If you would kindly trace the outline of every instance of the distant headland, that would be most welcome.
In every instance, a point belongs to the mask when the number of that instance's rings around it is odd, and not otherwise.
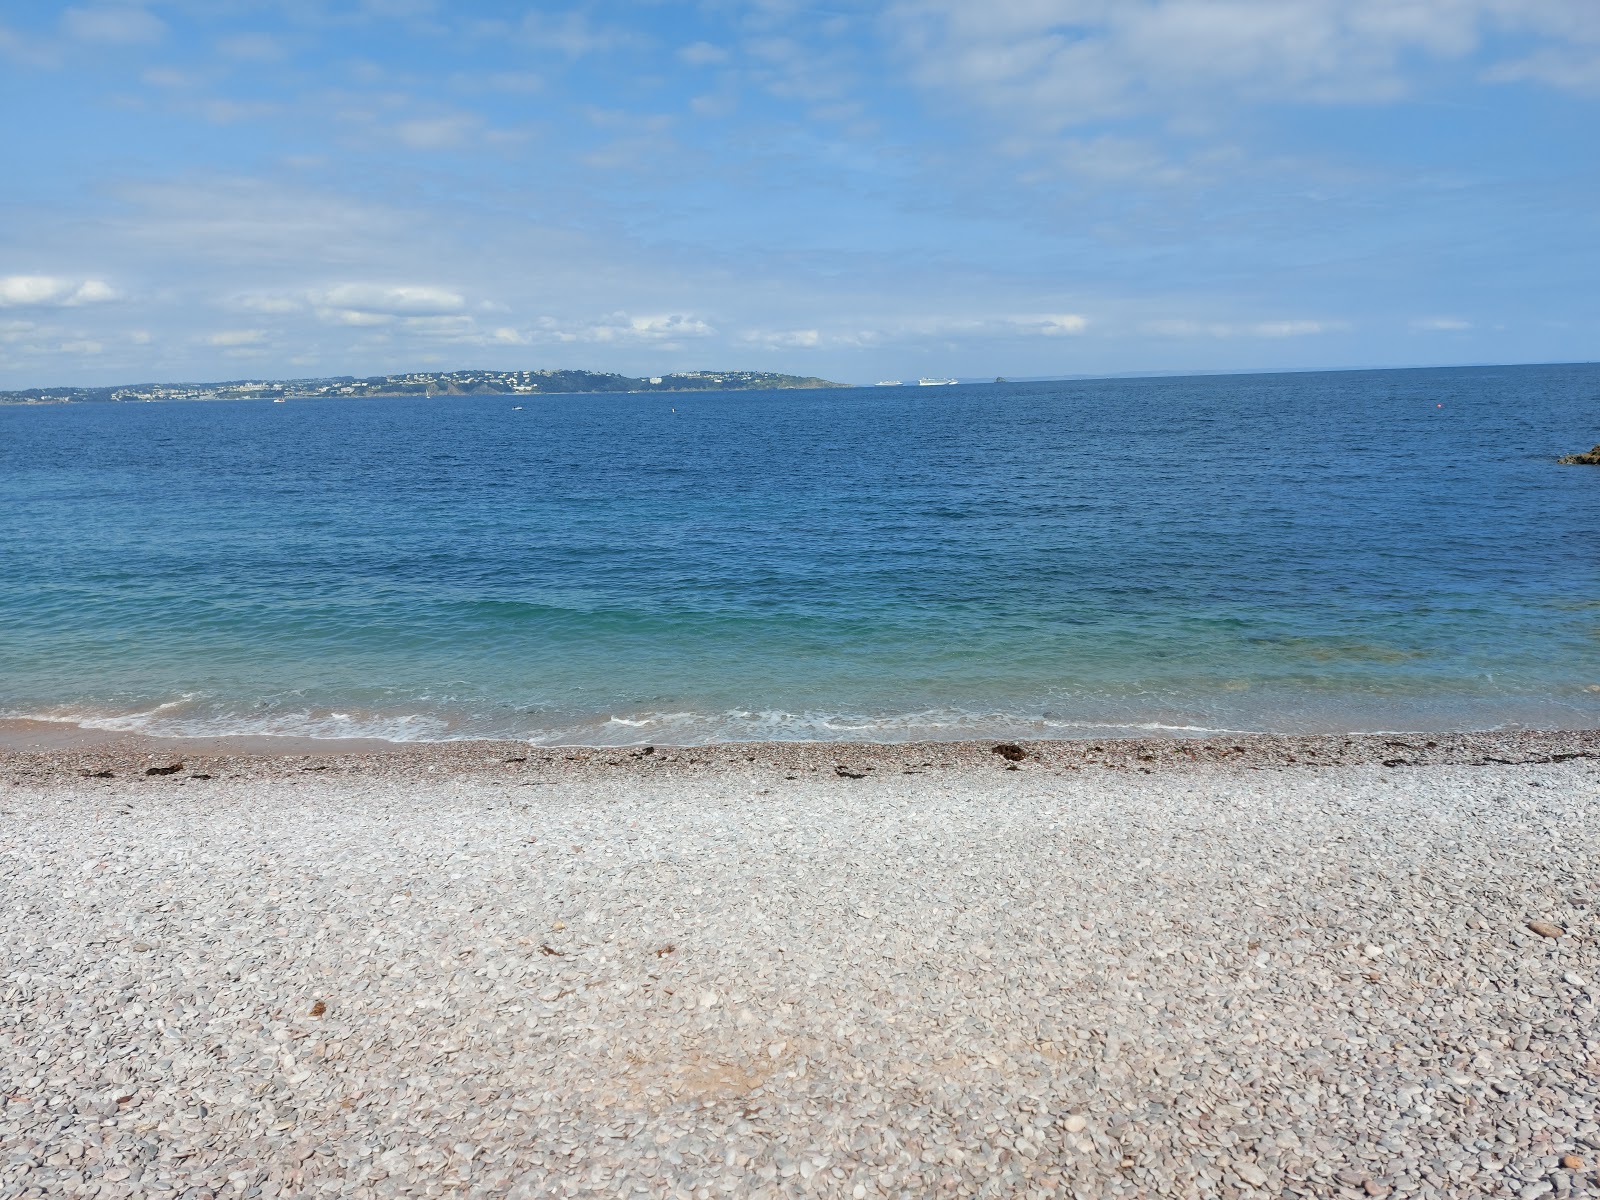
[[[448,372],[417,372],[361,378],[347,376],[284,380],[240,380],[210,383],[152,383],[99,387],[49,387],[0,392],[0,404],[295,399],[499,395],[529,396],[576,393],[668,392],[842,387],[846,385],[819,378],[755,371],[697,371],[636,378],[613,373],[572,370],[533,370],[511,371],[463,370]]]

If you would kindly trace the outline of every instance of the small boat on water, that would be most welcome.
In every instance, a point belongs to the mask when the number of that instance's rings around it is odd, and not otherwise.
[[[939,386],[952,385],[957,383],[956,378],[932,378],[924,377],[919,379],[919,386]]]
[[[280,404],[286,403],[285,398],[274,398],[273,403]]]

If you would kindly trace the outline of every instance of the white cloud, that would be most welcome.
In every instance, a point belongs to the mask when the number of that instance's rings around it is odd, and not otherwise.
[[[542,76],[526,71],[502,71],[480,76],[476,75],[465,75],[458,77],[461,86],[470,90],[480,89],[507,94],[530,94],[544,90],[545,81]]]
[[[475,329],[474,318],[465,314],[406,317],[402,319],[406,330],[424,336],[455,338],[471,332]]]
[[[539,319],[526,336],[508,328],[497,329],[488,339],[496,343],[525,344],[529,342],[646,344],[670,346],[684,339],[699,339],[714,336],[718,331],[702,318],[689,314],[630,315],[625,312],[617,312],[593,321],[570,321],[547,316]]]
[[[263,330],[245,329],[220,331],[204,337],[205,343],[217,347],[243,347],[257,345],[266,340],[266,334]]]
[[[471,331],[472,319],[463,313],[467,303],[465,296],[446,288],[423,285],[392,285],[365,283],[349,283],[307,293],[318,319],[329,324],[358,327],[376,327],[394,325],[399,321],[412,332],[422,335]]]
[[[418,19],[434,14],[438,8],[437,0],[362,0],[360,7],[369,15],[391,19],[410,20]]]
[[[0,276],[0,307],[68,307],[108,301],[115,298],[115,292],[106,282],[97,279],[75,280],[51,276],[29,275]]]
[[[466,307],[466,299],[462,294],[446,288],[426,285],[394,285],[367,283],[347,283],[309,294],[312,302],[321,308],[387,316],[435,316],[457,313]]]
[[[1343,322],[1329,322],[1310,320],[1283,320],[1257,323],[1246,327],[1246,332],[1263,337],[1279,338],[1317,335],[1340,330],[1346,327]]]
[[[281,61],[286,57],[286,50],[282,40],[267,33],[254,32],[232,35],[221,39],[217,44],[218,52],[227,57],[244,61],[269,63]]]
[[[1574,92],[1591,94],[1600,93],[1600,45],[1580,48],[1545,49],[1521,58],[1497,64],[1484,73],[1488,82],[1507,83],[1531,81]]]
[[[149,86],[167,89],[178,89],[194,87],[206,81],[201,74],[168,67],[154,67],[141,72],[141,80]]]
[[[1463,319],[1451,317],[1433,317],[1414,320],[1411,324],[1412,328],[1419,331],[1442,332],[1456,332],[1469,330],[1473,327],[1471,323]]]
[[[1110,135],[1084,139],[1072,138],[1060,145],[1054,156],[1056,165],[1083,182],[1116,187],[1128,184],[1176,186],[1192,183],[1192,171],[1172,162],[1162,149],[1145,141]],[[1020,149],[1028,149],[1026,138],[1017,143]]]
[[[198,105],[195,110],[206,120],[214,124],[225,125],[245,120],[258,119],[278,113],[278,106],[265,102],[239,102],[221,98],[209,98]]]
[[[850,54],[837,46],[818,46],[813,40],[784,36],[762,36],[750,38],[741,47],[754,65],[751,76],[775,96],[817,104],[838,101],[849,95],[858,75]]]
[[[159,183],[132,183],[115,190],[124,212],[107,220],[107,230],[123,248],[135,247],[142,256],[157,255],[178,270],[221,272],[224,279],[270,281],[289,264],[309,271],[330,264],[368,263],[362,274],[383,269],[396,244],[426,243],[428,231],[415,216],[374,202],[249,178],[183,177]]]
[[[774,348],[810,348],[820,346],[824,337],[818,329],[795,329],[791,330],[771,331],[754,330],[745,332],[742,336],[742,340],[750,344]]]
[[[674,119],[670,113],[641,113],[623,110],[608,109],[591,106],[585,110],[590,123],[599,128],[622,131],[629,134],[650,134],[659,133],[673,126]]]
[[[477,117],[463,115],[414,119],[398,123],[394,128],[394,134],[401,142],[415,149],[434,150],[454,148],[465,144],[481,123]]]
[[[618,131],[619,136],[581,155],[579,161],[598,170],[642,169],[677,151],[677,142],[665,132],[675,124],[672,114],[644,113],[605,109],[591,106],[585,110],[587,118],[596,128]]]
[[[229,307],[242,311],[273,315],[281,315],[300,311],[304,306],[300,300],[288,296],[269,294],[247,294],[234,297],[227,301]]]
[[[106,302],[118,298],[116,293],[105,281],[90,279],[83,282],[64,303],[71,305]]]
[[[628,318],[627,327],[632,333],[644,337],[674,337],[685,336],[700,337],[712,335],[715,331],[707,322],[695,317],[676,314]]]
[[[315,311],[318,318],[326,322],[353,326],[374,326],[390,324],[396,319],[390,314],[348,309],[319,308]]]
[[[886,10],[887,29],[898,54],[918,82],[991,110],[1021,129],[1050,130],[1152,110],[1179,116],[1197,99],[1216,105],[1250,102],[1372,103],[1396,100],[1414,89],[1418,59],[1461,60],[1483,52],[1497,33],[1540,43],[1532,54],[1491,70],[1490,78],[1528,78],[1575,89],[1591,89],[1600,75],[1600,5],[1572,0],[1145,0],[1120,3],[1104,0],[898,0]]]
[[[1019,335],[1051,337],[1077,336],[1087,332],[1089,319],[1077,313],[1054,313],[1003,317],[975,317],[952,315],[903,316],[891,328],[823,331],[814,329],[778,330],[753,330],[742,335],[744,341],[754,344],[795,347],[820,346],[832,348],[881,346],[887,344],[923,343],[932,340],[968,342],[991,339],[1012,339]]]
[[[579,161],[589,167],[603,171],[641,170],[651,166],[665,156],[675,153],[678,144],[672,137],[641,135],[616,139],[579,156]]]
[[[143,8],[131,5],[67,9],[61,22],[66,33],[75,39],[120,44],[146,44],[160,41],[167,30],[163,22]]]
[[[1348,328],[1348,324],[1342,321],[1296,320],[1277,320],[1239,323],[1221,322],[1205,322],[1183,319],[1152,321],[1144,326],[1145,332],[1158,336],[1181,338],[1203,337],[1220,338],[1252,337],[1265,338],[1285,338],[1311,336],[1342,331]]]
[[[631,30],[616,26],[595,26],[580,9],[562,14],[545,14],[534,11],[525,16],[520,31],[522,40],[536,48],[553,50],[575,59],[587,55],[643,45],[643,39]]]
[[[699,41],[679,49],[678,55],[679,59],[689,65],[701,67],[726,63],[730,56],[725,49],[703,41]]]
[[[1078,335],[1087,329],[1087,319],[1077,314],[1056,314],[1035,319],[1038,332],[1048,336]]]
[[[54,49],[42,41],[22,35],[4,26],[0,26],[0,55],[22,66],[47,68],[59,65],[59,58]]]
[[[718,118],[727,117],[737,110],[738,104],[737,98],[729,93],[713,94],[709,93],[691,98],[689,108],[695,115],[706,118]]]

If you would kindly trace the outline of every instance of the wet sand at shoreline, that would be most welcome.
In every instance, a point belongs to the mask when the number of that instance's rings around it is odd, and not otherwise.
[[[920,742],[769,742],[634,746],[536,746],[520,741],[393,742],[380,740],[258,736],[175,738],[90,729],[44,721],[0,720],[0,770],[23,771],[33,777],[69,776],[86,770],[124,775],[183,762],[191,774],[225,770],[257,777],[296,773],[308,759],[325,768],[399,776],[411,771],[480,774],[502,768],[571,770],[628,767],[655,773],[675,765],[680,768],[751,764],[817,772],[996,763],[995,746],[1015,744],[1024,751],[1026,767],[1000,759],[999,766],[1033,770],[1068,770],[1096,767],[1152,771],[1213,763],[1245,767],[1477,765],[1527,763],[1600,757],[1600,730],[1299,735],[1243,734],[1197,738],[1117,738],[1006,742],[996,739]]]

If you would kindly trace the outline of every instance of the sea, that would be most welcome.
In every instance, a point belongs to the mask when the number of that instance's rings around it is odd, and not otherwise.
[[[692,744],[722,741],[1040,738],[1597,727],[1600,723],[1600,469],[1554,461],[1600,440],[1600,365],[1564,365],[706,393],[0,406],[0,716],[163,735],[270,735],[422,741],[490,737],[557,745]]]

